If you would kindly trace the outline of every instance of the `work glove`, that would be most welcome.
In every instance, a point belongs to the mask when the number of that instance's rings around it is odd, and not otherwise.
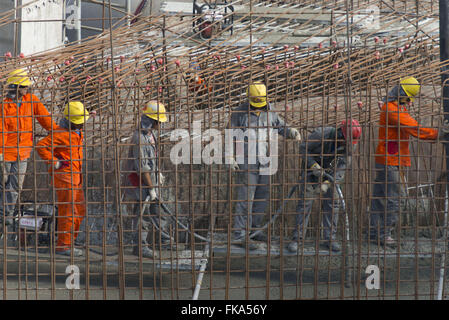
[[[163,174],[161,173],[159,173],[159,185],[163,185],[165,181],[165,178]]]
[[[231,158],[231,160],[229,164],[229,166],[231,169],[231,170],[235,171],[240,169],[238,164],[235,159],[236,158]]]
[[[314,185],[310,183],[307,183],[305,187],[305,191],[306,197],[310,197],[314,195],[316,193],[316,189]]]
[[[155,201],[157,198],[157,194],[155,188],[151,188],[149,192],[150,201]]]
[[[301,136],[299,131],[297,129],[293,128],[292,127],[289,131],[289,133],[288,138],[298,140],[296,141],[300,141],[301,140]]]
[[[310,169],[312,170],[312,174],[317,177],[319,178],[320,177],[323,175],[323,171],[321,167],[318,163],[315,162],[311,167]]]
[[[305,189],[306,191],[306,198],[313,198],[320,195],[321,191],[320,184],[314,183],[312,184],[308,184]]]
[[[439,139],[444,141],[447,140],[447,134],[449,134],[449,120],[447,119],[446,118],[443,122],[443,123],[440,130],[439,131]]]
[[[321,185],[321,191],[322,193],[326,193],[329,189],[331,185],[331,183],[328,180],[324,181]]]
[[[54,167],[56,171],[57,170],[61,169],[65,167],[68,167],[69,165],[68,161],[60,160],[59,160],[55,163]]]

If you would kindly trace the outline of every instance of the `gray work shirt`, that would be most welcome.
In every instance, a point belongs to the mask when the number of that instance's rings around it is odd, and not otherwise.
[[[283,120],[279,118],[277,113],[272,110],[268,103],[268,108],[261,108],[259,116],[255,112],[256,110],[249,109],[249,103],[246,102],[233,111],[228,129],[233,129],[233,135],[235,138],[235,158],[241,170],[255,170],[269,165],[266,158],[276,156],[278,152],[278,146],[275,133],[279,133],[285,137],[289,135],[291,129],[287,127]]]
[[[157,141],[154,135],[150,130],[148,134],[143,134],[147,132],[140,130],[136,130],[133,135],[131,141],[126,169],[129,174],[134,172],[141,177],[143,172],[149,172],[154,187],[158,186],[159,175],[158,168]]]

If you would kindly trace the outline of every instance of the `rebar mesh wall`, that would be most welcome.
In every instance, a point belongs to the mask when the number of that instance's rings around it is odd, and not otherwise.
[[[51,242],[36,241],[47,232],[20,228],[4,229],[1,241],[1,296],[5,299],[188,299],[192,296],[207,299],[432,299],[446,297],[447,203],[442,143],[412,139],[410,145],[412,166],[400,169],[401,203],[398,225],[393,235],[398,241],[397,249],[387,248],[367,240],[369,212],[375,175],[374,156],[378,135],[381,100],[404,76],[413,75],[422,83],[421,92],[408,112],[424,126],[439,129],[442,116],[439,50],[437,8],[433,1],[335,1],[236,1],[232,34],[230,25],[209,40],[201,39],[198,27],[205,15],[169,12],[140,18],[129,26],[127,17],[116,23],[113,30],[65,47],[27,57],[5,57],[0,64],[2,80],[19,67],[27,70],[32,80],[31,92],[38,97],[58,122],[67,101],[80,100],[94,115],[84,127],[84,163],[82,176],[87,212],[74,246],[85,251],[82,257],[66,257],[56,254],[54,246],[56,214],[52,217]],[[269,103],[288,126],[297,128],[307,144],[310,132],[320,127],[338,127],[342,120],[357,119],[362,127],[362,136],[352,155],[352,163],[341,186],[346,211],[340,208],[337,237],[343,249],[338,253],[323,249],[321,195],[316,196],[309,225],[296,253],[287,251],[295,225],[296,206],[301,196],[297,190],[288,198],[289,192],[298,184],[305,168],[298,141],[281,137],[278,141],[277,171],[269,177],[268,206],[261,226],[252,230],[264,229],[269,241],[259,241],[257,250],[239,247],[233,241],[237,175],[224,161],[225,135],[231,116],[241,104],[247,101],[246,87],[255,80],[267,84]],[[158,132],[158,157],[160,172],[167,178],[161,189],[162,218],[168,219],[171,249],[158,247],[160,233],[154,226],[149,238],[157,258],[133,255],[134,236],[138,231],[132,217],[146,205],[129,199],[126,195],[131,136],[138,126],[145,104],[156,99],[167,107],[169,120]],[[40,210],[58,207],[47,165],[33,149],[17,205],[37,220]],[[377,30],[360,24],[359,18],[374,6],[379,10]],[[368,266],[379,267],[380,285],[379,289],[367,289]],[[67,289],[69,274],[79,269],[80,289]],[[36,143],[48,134],[35,120],[34,139]],[[13,24],[11,12],[2,13],[1,25]],[[184,163],[175,163],[182,144]],[[108,21],[109,7],[105,6],[103,20]],[[2,88],[3,98],[7,90],[6,82]],[[222,146],[212,153],[211,146]]]

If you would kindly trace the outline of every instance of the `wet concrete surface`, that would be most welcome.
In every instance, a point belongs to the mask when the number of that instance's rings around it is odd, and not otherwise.
[[[279,250],[279,245],[273,240],[270,255],[262,243],[256,252],[249,252],[238,246],[216,245],[212,251],[213,255],[207,260],[207,266],[202,283],[199,299],[388,299],[435,299],[439,279],[440,253],[444,246],[444,241],[434,242],[422,238],[417,241],[401,238],[401,250],[385,249],[368,243],[354,252],[364,252],[364,255],[347,256],[341,253],[332,253],[321,249],[315,254],[316,242],[304,244],[304,254],[298,255]],[[13,299],[166,299],[191,299],[201,263],[204,259],[202,250],[159,251],[158,259],[140,258],[132,254],[129,248],[125,249],[122,256],[114,254],[117,248],[109,248],[105,255],[90,251],[82,257],[68,257],[37,251],[34,247],[27,250],[7,249],[0,249],[0,298]],[[380,289],[367,290],[365,284],[367,276],[366,269],[368,265],[377,265],[380,271]],[[80,273],[79,290],[66,289],[67,274],[65,269],[70,265],[77,265]]]

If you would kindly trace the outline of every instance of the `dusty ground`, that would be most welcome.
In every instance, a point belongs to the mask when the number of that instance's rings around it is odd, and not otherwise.
[[[330,254],[324,249],[315,254],[312,245],[307,245],[304,255],[293,255],[285,252],[275,251],[276,245],[274,240],[271,254],[267,255],[263,248],[248,255],[239,247],[231,246],[231,255],[226,255],[224,247],[216,247],[213,256],[209,261],[203,280],[199,299],[401,299],[436,299],[439,276],[440,255],[436,252],[442,249],[442,243],[435,247],[434,256],[423,238],[419,240],[419,255],[415,257],[413,246],[405,243],[399,252],[390,249],[386,251],[372,244],[369,251],[359,251],[366,255],[356,256],[355,260],[342,258],[341,254]],[[88,256],[71,259],[67,257],[9,249],[6,263],[3,250],[0,262],[0,298],[15,299],[120,299],[120,281],[125,283],[124,299],[191,299],[196,282],[202,251],[196,250],[197,259],[192,263],[190,250],[178,251],[179,260],[176,259],[176,252],[164,251],[160,259],[144,259],[140,261],[126,249],[123,261],[124,279],[119,278],[120,262],[117,256],[105,256],[89,251]],[[366,290],[365,285],[365,269],[370,264],[378,265],[380,269],[380,290]],[[80,267],[80,290],[67,290],[65,286],[66,280],[65,268],[72,263]],[[347,288],[344,281],[347,275],[342,264],[345,260],[351,271]],[[49,276],[52,270],[55,277]],[[192,266],[197,270],[192,273]]]

